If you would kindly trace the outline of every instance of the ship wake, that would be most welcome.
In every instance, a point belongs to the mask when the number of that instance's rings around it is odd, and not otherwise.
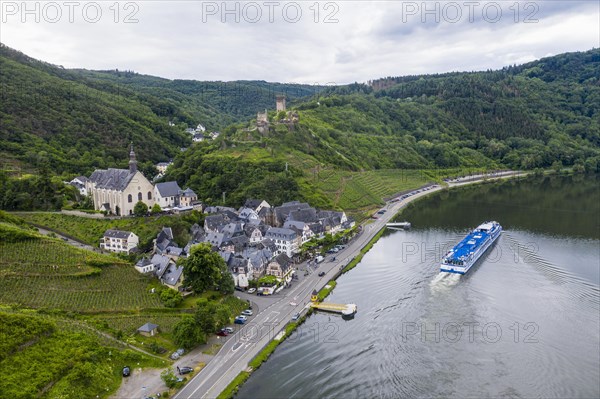
[[[430,289],[432,293],[437,293],[447,291],[459,283],[461,275],[456,273],[440,272],[434,277],[430,283]]]

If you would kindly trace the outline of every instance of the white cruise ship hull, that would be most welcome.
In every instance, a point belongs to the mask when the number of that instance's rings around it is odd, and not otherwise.
[[[467,273],[479,259],[499,237],[502,231],[502,227],[497,223],[497,227],[494,228],[484,242],[479,245],[476,250],[471,253],[461,264],[453,264],[447,261],[447,257],[452,254],[453,250],[446,255],[440,264],[440,271],[443,272],[454,273],[463,275]]]

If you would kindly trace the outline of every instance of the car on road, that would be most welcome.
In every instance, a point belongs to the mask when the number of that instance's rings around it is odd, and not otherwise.
[[[218,337],[219,336],[223,336],[224,337],[229,335],[229,332],[224,329],[222,329],[217,332]]]
[[[237,316],[234,321],[235,324],[245,324],[246,320],[247,322],[247,317],[243,315],[239,315],[241,316]]]
[[[256,288],[251,288],[246,291],[250,294],[252,294],[256,292]]]
[[[230,334],[234,333],[234,329],[231,327],[226,327],[222,330],[224,330],[228,333]]]
[[[193,369],[192,367],[188,367],[184,366],[185,367],[177,367],[178,373],[181,375],[190,373],[194,370]]]
[[[127,377],[130,376],[130,370],[129,366],[125,366],[122,371],[122,373],[123,377]]]
[[[320,272],[319,272],[318,276],[321,277],[325,275],[325,273],[326,272],[322,271]]]
[[[298,320],[300,317],[300,313],[295,313],[292,317],[292,319],[290,320],[294,321]]]
[[[253,314],[252,310],[248,309],[243,311],[242,310],[242,315],[247,316],[252,316]]]

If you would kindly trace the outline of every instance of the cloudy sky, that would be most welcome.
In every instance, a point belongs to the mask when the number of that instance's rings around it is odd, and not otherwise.
[[[379,77],[441,72],[495,69],[565,52],[586,50],[600,47],[600,0],[574,1],[501,1],[353,1],[226,1],[84,1],[26,2],[1,0],[0,41],[35,58],[70,68],[133,70],[137,72],[176,79],[219,80],[260,80],[317,84],[362,82]]]

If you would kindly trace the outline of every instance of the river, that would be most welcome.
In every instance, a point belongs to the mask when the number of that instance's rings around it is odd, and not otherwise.
[[[467,187],[435,194],[410,205],[398,219],[413,222],[411,231],[387,231],[355,269],[339,278],[337,287],[326,301],[358,304],[358,312],[353,320],[316,312],[257,370],[240,390],[236,398],[298,398],[511,397],[600,398],[600,181],[597,176],[544,177]],[[502,236],[466,276],[439,273],[439,259],[473,227],[487,220],[497,220],[505,228]]]

